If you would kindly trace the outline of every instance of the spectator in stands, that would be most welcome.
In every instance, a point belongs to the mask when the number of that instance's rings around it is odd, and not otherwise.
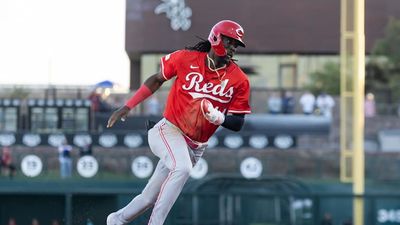
[[[8,221],[8,225],[17,225],[15,218],[11,217],[10,217]]]
[[[94,112],[98,112],[100,107],[101,96],[100,94],[95,91],[97,90],[93,91],[92,91],[88,98],[90,100],[92,109]]]
[[[89,217],[86,221],[86,225],[94,225],[91,219]]]
[[[301,96],[299,101],[302,107],[302,110],[303,114],[308,115],[309,115],[313,114],[315,105],[315,97],[311,92],[307,91]]]
[[[72,173],[72,163],[71,154],[72,146],[69,145],[66,139],[64,139],[62,144],[58,147],[59,156],[60,168],[60,172],[61,178],[66,178],[71,177]]]
[[[329,213],[325,213],[322,220],[320,225],[331,225],[333,224],[331,214]]]
[[[282,112],[285,114],[292,114],[294,112],[295,104],[295,100],[292,92],[288,91],[284,91],[283,93],[282,102]]]
[[[268,100],[268,112],[272,114],[278,114],[282,112],[282,101],[281,97],[278,92],[272,92]]]
[[[40,225],[38,219],[34,218],[33,217],[31,224],[32,225]]]
[[[53,219],[51,223],[51,225],[59,225],[59,223],[57,219]]]
[[[375,116],[376,114],[376,108],[374,96],[372,93],[368,93],[366,96],[365,101],[364,108],[365,106],[364,112],[365,110],[365,117],[367,118],[371,118]]]
[[[352,225],[353,223],[351,218],[346,219],[345,221],[343,221],[342,225]]]
[[[107,112],[111,111],[112,107],[106,102],[104,98],[108,97],[108,95],[103,94],[103,92],[102,88],[97,88],[93,91],[92,91],[88,98],[91,102],[92,110],[95,112]]]
[[[83,146],[79,148],[79,152],[81,157],[84,156],[88,155],[92,155],[92,145],[89,140],[85,140],[85,142]]]
[[[159,101],[157,97],[153,95],[145,102],[146,115],[154,115],[156,116],[161,115],[161,106]]]
[[[99,112],[108,112],[112,110],[112,108],[110,104],[104,99],[100,99],[99,106]]]
[[[11,179],[13,178],[16,172],[16,168],[13,163],[12,154],[10,148],[4,145],[1,158],[1,171],[3,175],[7,176]]]
[[[324,92],[321,92],[320,96],[319,94],[316,101],[316,105],[322,115],[326,117],[331,118],[332,116],[332,110],[335,105],[334,99],[328,94]]]

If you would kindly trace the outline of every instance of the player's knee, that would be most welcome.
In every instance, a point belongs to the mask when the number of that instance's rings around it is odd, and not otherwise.
[[[177,172],[180,176],[187,177],[189,176],[191,171],[192,167],[191,165],[184,165],[186,166],[181,166],[176,168],[176,174]]]

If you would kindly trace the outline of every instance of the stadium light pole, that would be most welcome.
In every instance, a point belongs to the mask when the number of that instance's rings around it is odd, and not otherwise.
[[[342,182],[353,182],[353,225],[364,225],[364,203],[363,198],[365,186],[364,185],[364,127],[364,97],[365,75],[365,33],[364,29],[365,21],[365,0],[341,0],[341,40],[340,59],[341,89],[341,96],[340,147],[341,145],[340,176]]]

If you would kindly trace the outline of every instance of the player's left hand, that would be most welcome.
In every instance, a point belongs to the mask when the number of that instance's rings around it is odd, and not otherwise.
[[[201,109],[204,116],[209,122],[214,124],[216,125],[220,125],[224,122],[225,118],[225,115],[217,109],[215,108],[214,107],[210,101],[206,99],[202,99],[201,104]]]
[[[110,118],[109,119],[106,127],[109,128],[113,126],[118,119],[121,119],[121,121],[125,121],[127,117],[130,110],[127,106],[122,106],[122,107],[113,112]]]

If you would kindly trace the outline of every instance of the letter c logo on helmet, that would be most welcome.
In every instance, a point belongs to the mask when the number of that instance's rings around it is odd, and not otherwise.
[[[242,28],[238,28],[237,30],[236,28],[236,34],[239,36],[237,37],[242,37],[244,34],[244,32]]]
[[[223,35],[234,39],[238,41],[240,46],[245,47],[245,45],[243,41],[244,31],[242,27],[237,23],[233,21],[229,20],[223,20],[214,25],[210,32],[208,39],[209,40],[214,51],[218,56],[222,56],[226,55],[226,51],[221,40],[221,35]]]

